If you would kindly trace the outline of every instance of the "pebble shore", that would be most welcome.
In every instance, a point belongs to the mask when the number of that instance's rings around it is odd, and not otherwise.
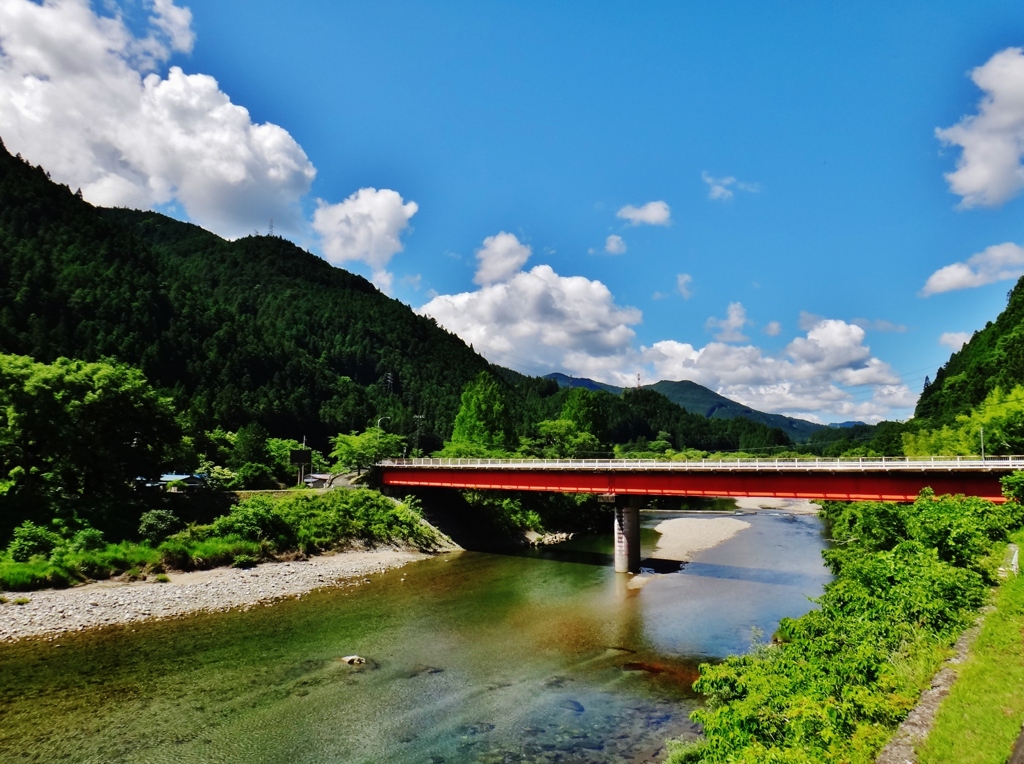
[[[50,637],[115,624],[127,624],[145,620],[174,617],[202,611],[209,612],[249,607],[287,597],[298,596],[320,588],[342,584],[353,585],[363,582],[367,577],[430,556],[416,551],[386,549],[367,551],[354,551],[315,557],[301,561],[266,563],[250,569],[225,568],[170,575],[170,582],[140,581],[130,583],[107,581],[61,590],[47,590],[25,593],[3,593],[9,601],[0,605],[0,642],[10,642],[29,637]],[[19,597],[29,599],[27,604],[14,604]]]

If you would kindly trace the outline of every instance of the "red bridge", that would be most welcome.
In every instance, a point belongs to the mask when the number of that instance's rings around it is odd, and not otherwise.
[[[773,497],[785,499],[832,499],[842,501],[912,502],[925,486],[940,494],[963,494],[1004,503],[998,478],[1024,468],[1024,457],[997,457],[989,459],[953,457],[920,459],[739,459],[716,461],[670,462],[622,459],[570,459],[553,461],[518,459],[404,459],[379,462],[383,484],[500,491],[549,491],[573,494],[602,494],[615,496],[615,571],[636,572],[640,567],[640,500],[641,496]]]
[[[866,500],[912,502],[923,488],[930,487],[937,494],[965,494],[1003,503],[1000,478],[1024,467],[1024,457],[937,457],[933,458],[829,459],[746,459],[675,462],[650,460],[513,460],[420,459],[385,460],[378,464],[384,486],[429,487],[487,490],[568,492],[614,495],[616,500],[614,528],[616,572],[638,572],[640,563],[639,509],[641,496],[764,497],[858,501]]]
[[[516,490],[629,495],[725,497],[769,497],[855,501],[864,500],[907,502],[914,500],[922,488],[931,487],[937,495],[958,493],[982,497],[994,502],[1004,502],[999,479],[1016,470],[1024,470],[1024,456],[983,458],[971,457],[884,458],[862,459],[747,459],[674,462],[650,460],[600,460],[422,459],[385,460],[379,463],[383,485],[439,487],[486,490]]]

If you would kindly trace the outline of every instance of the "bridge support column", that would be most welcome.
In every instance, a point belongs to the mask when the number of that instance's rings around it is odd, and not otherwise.
[[[629,495],[616,497],[616,502],[614,526],[614,565],[616,573],[639,572],[641,557],[639,512],[642,496]]]

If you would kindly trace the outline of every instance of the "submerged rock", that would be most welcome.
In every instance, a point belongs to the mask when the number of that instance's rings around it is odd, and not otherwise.
[[[572,711],[578,714],[584,713],[585,709],[583,705],[576,701],[571,699],[567,699],[558,703],[559,707]]]

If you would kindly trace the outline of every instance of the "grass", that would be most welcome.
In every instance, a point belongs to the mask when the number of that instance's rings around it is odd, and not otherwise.
[[[919,764],[1005,764],[1024,721],[1024,575],[1020,575],[1003,584],[996,593],[996,610],[986,616],[982,629],[950,693],[941,705],[934,727],[919,752]]]

